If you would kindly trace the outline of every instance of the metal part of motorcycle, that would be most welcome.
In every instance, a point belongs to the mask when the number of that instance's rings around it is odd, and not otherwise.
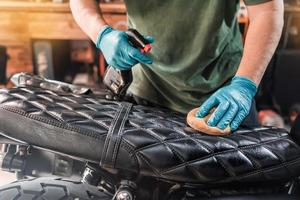
[[[126,180],[122,180],[118,189],[113,198],[113,200],[135,200],[136,198],[135,192],[137,188],[136,184],[134,182]]]
[[[81,181],[81,182],[96,186],[98,185],[101,180],[101,178],[100,174],[98,174],[96,170],[93,169],[88,166],[87,166],[84,171],[83,174]]]
[[[116,190],[115,186],[116,182],[117,181],[112,178],[114,177],[109,176],[107,172],[103,171],[97,166],[93,164],[89,163],[87,163],[85,167],[85,169],[82,175],[82,177],[81,182],[96,186],[101,190],[111,195],[114,195]]]
[[[10,171],[17,172],[24,170],[26,162],[25,156],[26,157],[27,155],[27,146],[20,146],[16,147],[15,145],[8,145],[7,150],[6,152],[2,152],[0,158],[0,167],[2,170],[12,172]]]
[[[68,157],[37,149],[24,145],[6,145],[5,150],[0,152],[0,168],[6,171],[16,173],[19,179],[26,177],[63,177],[67,177],[76,180],[80,179],[82,174],[82,169],[84,169],[85,163],[80,161],[74,160]]]
[[[296,194],[298,194],[298,192],[300,188],[300,177],[298,177],[288,182],[285,186],[287,194],[291,195]]]
[[[84,87],[79,86],[62,82],[58,81],[52,80],[47,79],[40,76],[32,75],[31,74],[22,72],[14,75],[11,78],[12,83],[16,86],[21,87],[29,86],[42,88],[48,90],[59,92],[70,92],[76,94],[87,94],[92,91],[91,90],[90,88]]]
[[[120,71],[120,70],[115,69],[111,66],[109,66],[106,71],[103,80],[103,82],[111,92],[112,93],[112,97],[111,98],[114,100],[119,100],[123,98],[126,94],[126,92],[131,83],[133,79],[131,70]],[[110,97],[105,97],[108,99]]]
[[[123,97],[113,93],[111,90],[107,89],[106,91],[105,98],[107,100],[114,101],[118,101],[122,100]]]

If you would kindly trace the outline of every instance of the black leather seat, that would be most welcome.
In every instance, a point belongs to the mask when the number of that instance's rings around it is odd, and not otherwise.
[[[108,101],[97,95],[77,95],[65,93],[57,93],[37,88],[0,89],[0,132],[6,136],[42,148],[98,163],[102,167],[112,172],[139,174],[145,176],[149,176],[174,182],[183,182],[190,185],[216,185],[231,182],[246,183],[260,181],[285,180],[300,175],[300,147],[289,135],[285,130],[273,128],[242,129],[228,136],[216,137],[197,132],[186,126],[185,116],[171,111],[131,104],[127,102]]]
[[[244,196],[235,196],[221,197],[217,198],[201,199],[202,200],[297,200],[300,198],[296,196],[286,195],[268,195],[248,196],[242,195]],[[192,200],[201,200],[199,199],[189,199]]]

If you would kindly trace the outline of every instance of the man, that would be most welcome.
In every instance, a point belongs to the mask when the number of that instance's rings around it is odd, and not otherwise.
[[[283,25],[283,0],[245,0],[250,20],[246,39],[243,49],[242,41],[237,22],[236,14],[239,4],[239,0],[151,0],[146,1],[138,0],[125,0],[128,13],[129,27],[133,27],[146,36],[147,40],[153,44],[153,49],[149,55],[144,55],[130,45],[124,32],[115,30],[107,25],[102,16],[96,1],[92,0],[71,0],[70,4],[75,19],[80,26],[102,52],[107,62],[116,68],[123,70],[132,68],[134,80],[129,90],[134,96],[165,107],[184,113],[201,105],[197,117],[205,117],[213,107],[217,108],[208,121],[208,125],[223,129],[228,126],[235,131],[243,121],[247,125],[253,124],[255,120],[255,108],[251,106],[259,83],[279,41]],[[252,117],[252,122],[244,119],[248,116]]]

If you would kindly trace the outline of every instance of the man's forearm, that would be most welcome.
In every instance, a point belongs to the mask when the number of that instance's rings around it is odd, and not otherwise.
[[[281,35],[283,24],[283,4],[282,0],[274,0],[267,3],[257,5],[248,7],[250,22],[245,42],[244,50],[241,62],[238,70],[236,75],[246,77],[254,81],[258,85],[260,82],[268,64],[270,61],[278,44]]]
[[[106,25],[106,24],[101,14],[98,3],[94,0],[70,0],[70,5],[72,13],[75,19],[75,20],[84,32],[95,42],[97,38],[98,34],[103,26]]]

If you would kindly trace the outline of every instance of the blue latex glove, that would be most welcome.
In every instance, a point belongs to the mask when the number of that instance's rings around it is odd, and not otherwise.
[[[235,76],[229,85],[219,89],[202,104],[199,110],[196,115],[197,117],[202,118],[206,116],[212,108],[216,107],[216,109],[211,116],[207,122],[208,125],[213,127],[217,126],[219,128],[223,130],[229,125],[232,131],[236,130],[246,117],[249,113],[252,103],[252,102],[257,90],[257,87],[255,83],[247,78],[243,77]]]
[[[135,48],[129,43],[127,35],[125,32],[115,30],[109,26],[105,26],[99,33],[96,41],[96,45],[102,52],[108,64],[120,70],[128,70],[136,64],[139,63],[152,64],[152,59],[147,56],[143,54],[136,48]],[[154,43],[154,39],[149,36],[144,38],[150,42],[148,43]]]

